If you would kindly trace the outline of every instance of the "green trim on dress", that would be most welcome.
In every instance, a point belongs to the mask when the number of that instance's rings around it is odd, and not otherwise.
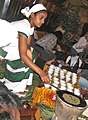
[[[0,56],[5,57],[7,54],[7,52],[3,50],[4,49],[0,47]]]
[[[26,71],[28,72],[23,71],[19,72],[15,72],[15,74],[13,71],[9,71],[7,67],[8,64],[12,69],[16,69],[14,70],[21,68],[19,69],[24,68],[28,68],[28,66],[24,64],[21,60],[21,59],[12,61],[7,60],[6,63],[5,74],[5,78],[12,82],[19,82],[23,80],[24,79],[28,79],[30,75],[30,73],[34,73],[33,72],[30,68]],[[34,60],[36,56],[36,53],[33,49],[32,57],[33,55],[32,60],[33,61]]]
[[[28,39],[28,37],[25,33],[18,31],[18,33],[23,35],[27,37]]]

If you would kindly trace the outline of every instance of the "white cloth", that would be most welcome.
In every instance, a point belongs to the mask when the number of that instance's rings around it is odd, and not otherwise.
[[[33,11],[33,13],[43,10],[47,10],[46,9],[43,5],[44,4],[37,4],[35,5],[30,9],[29,7],[25,7],[25,8],[21,10],[21,13],[28,18],[29,18],[29,17]]]
[[[5,83],[5,86],[8,86],[6,87],[14,92],[24,92],[27,85],[32,85],[33,75],[33,73],[30,73],[30,75],[28,79],[23,79],[22,81],[18,82],[12,82],[6,79],[3,79]],[[11,66],[7,64],[7,68],[8,70],[14,72],[12,73],[21,72],[23,71],[26,72],[29,70],[29,66],[28,68],[24,68],[23,66],[23,68],[15,69],[11,68]],[[33,48],[31,48],[31,52],[33,52]]]
[[[78,61],[79,56],[75,56],[75,57],[72,56],[71,58],[70,67],[74,66]]]
[[[3,81],[5,81],[5,85],[6,87],[14,92],[24,92],[27,85],[32,85],[33,73],[31,73],[28,79],[25,79],[19,82],[10,82],[10,81],[6,79]]]
[[[66,64],[68,64],[69,60],[70,62],[71,56],[68,56],[66,60]]]
[[[8,45],[15,41],[18,36],[18,33],[14,26],[13,26],[8,22],[5,20],[0,19],[0,47],[3,47]]]
[[[6,21],[1,21],[0,24],[3,24],[1,23],[5,24],[6,27],[4,27],[3,32],[2,32],[1,32],[2,28],[0,31],[1,35],[0,36],[0,45],[2,48],[1,44],[2,42],[3,44],[2,43],[3,47],[4,45],[3,50],[7,52],[7,54],[5,58],[6,59],[11,60],[15,60],[20,58],[19,54],[18,45],[18,35],[17,37],[18,33],[19,32],[29,38],[33,33],[34,31],[34,27],[31,28],[30,23],[29,24],[28,20],[24,19],[22,20],[17,21],[10,23],[9,23]],[[5,32],[4,30],[5,28]]]
[[[19,54],[18,45],[18,33],[19,33],[27,37],[27,38],[31,37],[29,36],[32,35],[34,31],[34,27],[31,28],[30,23],[29,24],[28,20],[25,19],[21,20],[10,23],[4,20],[0,20],[0,29],[1,27],[0,32],[0,47],[2,47],[5,52],[6,50],[7,54],[5,58],[6,59],[12,61],[12,60],[16,60],[20,58]],[[10,81],[6,79],[2,79],[5,81],[5,86],[6,84],[7,88],[13,90],[15,92],[24,92],[25,89],[27,84],[31,85],[32,83],[32,76],[34,75],[30,75],[28,79],[24,79],[20,82],[10,82]],[[13,73],[16,72],[22,71],[26,72],[29,68],[24,68],[20,69],[20,68],[15,70],[13,69],[8,65],[7,67],[10,72],[10,69]],[[33,52],[33,49],[32,50]]]
[[[32,35],[33,35],[34,29],[34,27],[31,27],[31,26],[28,20],[26,19],[21,20],[12,22],[11,23],[15,28],[17,31],[23,33],[28,37]]]
[[[68,56],[66,60],[66,63],[69,63],[69,61],[70,61],[70,67],[74,67],[75,65],[78,62],[79,59],[79,66],[78,66],[80,68],[83,62],[82,62],[82,60],[79,58],[79,56],[74,56],[74,57],[73,56]],[[71,60],[71,61],[70,60]]]

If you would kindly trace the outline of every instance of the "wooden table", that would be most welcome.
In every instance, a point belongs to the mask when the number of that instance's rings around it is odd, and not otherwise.
[[[25,108],[21,107],[19,108],[21,120],[32,120],[30,119],[35,120],[36,120],[35,113],[37,112],[38,108],[37,106],[33,106],[35,107]]]

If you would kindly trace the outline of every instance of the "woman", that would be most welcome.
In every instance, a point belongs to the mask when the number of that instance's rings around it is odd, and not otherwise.
[[[6,42],[4,41],[8,41],[5,45],[3,44],[3,46],[0,46],[5,53],[4,59],[5,58],[7,60],[5,76],[5,84],[7,87],[15,92],[23,92],[25,90],[28,80],[31,82],[29,78],[29,77],[31,74],[29,73],[32,73],[32,70],[36,72],[41,78],[43,82],[49,83],[49,79],[48,75],[41,70],[38,66],[33,63],[34,55],[35,55],[33,49],[31,49],[30,45],[31,39],[31,35],[32,37],[35,28],[37,27],[41,27],[41,26],[44,22],[47,16],[47,11],[45,7],[41,4],[36,4],[30,9],[27,7],[21,10],[21,12],[25,17],[26,15],[27,19],[25,19],[18,21],[13,22],[9,25],[6,24],[10,24],[8,22],[1,20],[2,21],[8,26],[6,35],[4,37],[7,35],[8,37],[4,40],[3,38],[4,43]],[[12,28],[11,31],[12,32],[16,34],[12,36],[10,33],[10,27]],[[19,32],[18,33],[18,35],[17,35],[15,31]],[[15,36],[15,40],[13,37],[13,36]],[[9,39],[7,39],[10,38],[10,42],[9,43]],[[12,42],[11,39],[11,35],[12,37]],[[33,51],[33,56],[32,54]],[[5,34],[5,32],[3,33]],[[4,30],[4,27],[3,28]]]
[[[74,44],[71,50],[71,54],[74,56],[75,55],[81,54],[79,53],[83,52],[83,51],[87,46],[88,48],[88,32],[86,32],[85,35],[80,38],[76,44]]]
[[[74,47],[72,47],[70,52],[70,56],[68,56],[67,60],[66,58],[66,63],[70,62],[68,61],[71,60],[70,64],[70,68],[71,66],[73,68],[76,64],[78,61],[79,63],[78,67],[80,68],[82,64],[82,55],[84,54],[82,54],[84,50],[84,49],[88,47],[88,32],[86,32],[85,35],[80,38],[77,43],[72,46]]]

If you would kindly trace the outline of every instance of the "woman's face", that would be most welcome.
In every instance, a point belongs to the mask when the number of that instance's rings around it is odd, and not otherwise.
[[[44,22],[47,16],[47,12],[46,11],[43,11],[39,12],[35,14],[34,13],[31,15],[32,19],[32,25],[35,27],[39,27],[37,28],[41,27],[41,26]]]

